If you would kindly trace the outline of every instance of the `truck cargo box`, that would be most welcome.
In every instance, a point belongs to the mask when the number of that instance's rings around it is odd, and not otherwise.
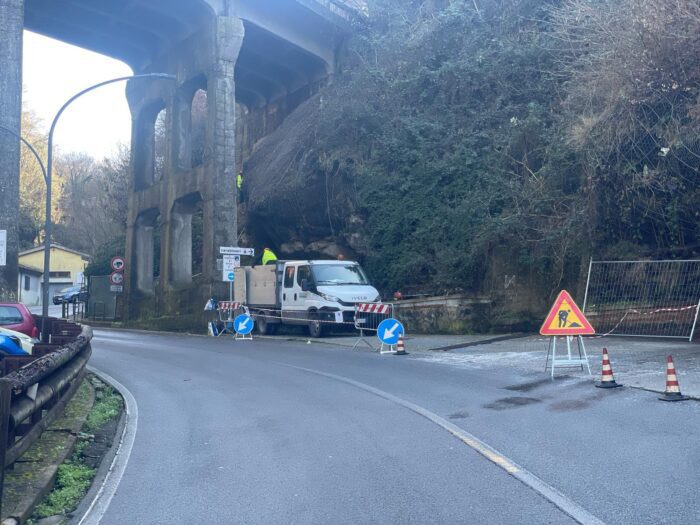
[[[234,272],[235,276],[234,285],[234,301],[245,303],[249,306],[272,307],[277,307],[276,274],[276,265],[271,265],[236,268]]]

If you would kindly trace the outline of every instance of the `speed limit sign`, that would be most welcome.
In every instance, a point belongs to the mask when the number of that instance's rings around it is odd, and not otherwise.
[[[114,271],[110,276],[110,280],[111,284],[115,285],[119,285],[123,284],[124,279],[124,275],[120,272],[119,272]]]
[[[124,258],[120,256],[116,256],[111,259],[111,267],[115,272],[119,272],[123,271],[125,266],[125,262]]]

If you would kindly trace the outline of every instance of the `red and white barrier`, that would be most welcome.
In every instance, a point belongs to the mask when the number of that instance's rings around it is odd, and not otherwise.
[[[358,303],[356,306],[356,312],[381,314],[386,315],[390,313],[392,305],[379,303]]]

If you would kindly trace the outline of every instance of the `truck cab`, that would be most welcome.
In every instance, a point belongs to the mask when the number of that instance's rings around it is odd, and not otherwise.
[[[354,328],[353,320],[356,304],[379,301],[379,293],[370,283],[358,262],[327,260],[297,260],[293,261],[276,261],[275,265],[246,269],[240,274],[245,274],[245,284],[237,275],[235,283],[237,301],[244,296],[261,333],[272,333],[279,323],[287,324],[308,325],[310,336],[319,337],[330,328]],[[274,295],[272,281],[274,271]]]

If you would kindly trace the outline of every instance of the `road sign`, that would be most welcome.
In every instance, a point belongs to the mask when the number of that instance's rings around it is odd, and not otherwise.
[[[223,255],[223,261],[222,270],[225,272],[232,272],[235,268],[240,267],[240,255]]]
[[[110,276],[110,283],[114,285],[122,285],[124,280],[124,274],[120,272],[114,271]]]
[[[560,293],[554,303],[540,330],[540,335],[561,336],[591,335],[595,334],[595,330],[586,318],[567,291],[563,290]]]
[[[229,247],[220,247],[220,255],[243,255],[254,256],[255,252],[254,248]]]
[[[253,329],[254,325],[254,320],[250,316],[245,314],[241,314],[234,319],[234,329],[238,334],[243,335],[247,335],[251,333]]]
[[[234,282],[235,278],[235,275],[233,271],[228,271],[224,270],[222,273],[222,278],[223,282]]]
[[[123,291],[123,286],[121,285],[111,285],[110,287],[110,291],[116,293],[122,293]]]
[[[397,345],[400,335],[404,335],[405,331],[403,325],[397,319],[389,318],[380,323],[377,330],[377,337],[383,344],[390,345]]]
[[[123,271],[125,267],[125,260],[124,258],[120,256],[116,256],[111,259],[111,266],[112,270],[119,272]]]

